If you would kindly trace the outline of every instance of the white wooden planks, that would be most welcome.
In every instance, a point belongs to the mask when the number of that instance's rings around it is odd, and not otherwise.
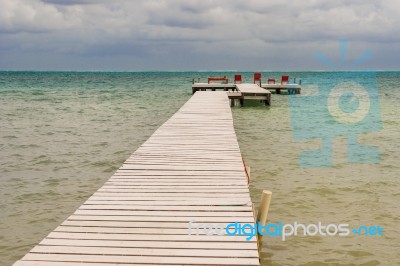
[[[266,89],[286,89],[290,88],[297,89],[301,89],[301,85],[297,84],[263,84],[262,87]]]
[[[255,84],[236,84],[237,90],[241,92],[243,94],[270,94],[270,92],[269,91],[265,89],[260,87],[259,85]]]
[[[224,92],[208,92],[198,91],[185,105],[166,122],[134,153],[125,162],[107,182],[97,191],[76,211],[19,261],[13,264],[17,266],[56,265],[79,265],[92,266],[127,265],[259,265],[259,258],[256,240],[247,241],[245,236],[207,235],[203,233],[188,235],[188,222],[220,224],[224,227],[233,222],[254,223],[253,210],[239,148],[234,130],[228,95]]]

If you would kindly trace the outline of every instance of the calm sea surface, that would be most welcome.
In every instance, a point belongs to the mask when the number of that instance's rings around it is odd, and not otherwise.
[[[65,219],[108,179],[130,154],[134,152],[150,135],[191,97],[191,78],[226,75],[232,78],[234,73],[189,72],[101,73],[47,72],[0,72],[0,265],[10,265],[21,257]],[[251,168],[251,181],[250,188],[253,201],[258,205],[261,191],[267,189],[274,192],[269,215],[269,222],[298,223],[347,223],[354,227],[364,225],[379,225],[384,228],[384,237],[350,235],[345,237],[300,236],[292,237],[283,242],[279,237],[265,237],[262,253],[262,265],[400,265],[400,165],[400,72],[378,72],[376,81],[379,99],[382,130],[360,135],[360,143],[377,146],[381,153],[381,162],[373,164],[349,164],[346,159],[347,149],[347,139],[341,135],[332,139],[333,167],[317,169],[299,167],[298,156],[302,151],[319,148],[320,138],[298,143],[293,137],[290,116],[290,106],[287,95],[272,95],[272,107],[265,107],[257,103],[251,103],[242,108],[236,107],[232,108],[236,132],[244,159]],[[336,85],[340,72],[295,72],[288,75],[302,78],[304,86],[301,97],[307,97],[307,90],[315,90],[315,84]],[[312,124],[310,117],[304,115],[299,118],[303,124]],[[280,77],[281,73],[263,73],[263,77]],[[245,81],[252,82],[251,73],[243,73]]]

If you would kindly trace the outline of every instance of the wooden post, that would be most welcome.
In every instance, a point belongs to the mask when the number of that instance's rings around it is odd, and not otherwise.
[[[250,173],[250,169],[251,171],[250,166],[245,165],[245,170],[247,178],[248,186],[250,183],[250,177],[251,179]]]
[[[266,96],[265,105],[271,105],[271,94],[270,94]]]
[[[256,222],[258,226],[258,221],[263,226],[266,224],[267,218],[268,213],[271,200],[272,192],[267,190],[263,190],[262,195],[261,202],[260,204]],[[259,253],[261,252],[262,244],[262,235],[258,233],[257,237],[258,249]]]

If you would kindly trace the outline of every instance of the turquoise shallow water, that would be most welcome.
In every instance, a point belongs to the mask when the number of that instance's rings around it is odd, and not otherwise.
[[[111,176],[113,172],[138,147],[191,96],[191,78],[226,75],[232,78],[234,73],[184,72],[106,73],[41,72],[0,72],[0,183],[0,260],[3,265],[11,265],[66,218]],[[265,107],[257,103],[250,103],[242,108],[236,107],[232,109],[236,131],[244,160],[251,166],[251,196],[257,205],[262,189],[272,190],[273,196],[269,218],[271,222],[332,223],[348,223],[355,226],[380,224],[385,230],[384,237],[353,236],[345,237],[293,237],[284,242],[275,237],[264,237],[262,256],[262,265],[393,265],[400,263],[398,255],[399,245],[400,200],[399,165],[399,131],[400,72],[379,72],[376,77],[382,129],[361,136],[360,142],[378,147],[381,153],[381,160],[375,164],[349,164],[346,160],[347,149],[345,136],[338,136],[333,139],[333,167],[317,169],[301,168],[298,163],[298,156],[303,150],[319,148],[319,138],[302,142],[294,140],[290,117],[291,104],[287,95],[272,95],[272,107]],[[302,95],[315,90],[315,84],[334,85],[340,80],[341,72],[295,72],[288,75],[302,78],[305,87]],[[299,116],[300,124],[310,124],[310,116]],[[263,77],[278,77],[283,73],[263,73]],[[244,73],[244,80],[251,82],[251,73]],[[356,76],[362,73],[352,73]]]

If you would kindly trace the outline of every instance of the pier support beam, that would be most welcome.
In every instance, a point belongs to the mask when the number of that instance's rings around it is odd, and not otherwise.
[[[260,222],[262,226],[265,226],[267,219],[267,217],[271,200],[272,192],[267,190],[263,190],[261,201],[259,209],[257,218],[256,223]],[[261,252],[262,244],[262,235],[258,233],[257,237],[258,249],[259,253]]]

